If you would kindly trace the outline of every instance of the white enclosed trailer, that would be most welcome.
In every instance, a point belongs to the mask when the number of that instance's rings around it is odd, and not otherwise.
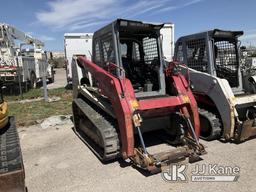
[[[65,33],[64,36],[64,47],[66,63],[66,71],[67,83],[70,84],[72,83],[72,69],[71,64],[73,55],[81,55],[86,56],[90,61],[91,59],[92,45],[92,41],[93,33]]]
[[[174,24],[172,23],[165,23],[163,27],[160,31],[162,38],[162,46],[163,54],[165,58],[165,60],[170,61],[172,61],[172,59],[174,55]]]

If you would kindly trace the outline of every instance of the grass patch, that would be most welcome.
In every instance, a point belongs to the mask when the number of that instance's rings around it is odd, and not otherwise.
[[[61,98],[61,100],[60,101],[48,103],[43,101],[39,101],[26,103],[9,103],[9,115],[11,115],[16,117],[16,122],[18,126],[26,126],[30,125],[35,124],[37,120],[45,119],[46,118],[55,115],[66,115],[71,114],[72,92],[72,91],[64,89],[65,88],[60,88],[56,89],[53,89],[48,91],[49,97],[56,96]],[[43,90],[39,89],[34,89],[24,94],[24,99],[31,99],[35,98],[42,97],[42,94]],[[9,101],[13,101],[18,100],[21,98],[18,96],[8,96],[4,98],[7,102]]]
[[[45,96],[43,94],[43,89],[30,89],[28,92],[24,93],[23,94],[23,99],[33,99]],[[48,95],[49,97],[53,96],[57,96],[61,97],[64,94],[69,94],[70,92],[70,90],[66,90],[65,88],[55,88],[57,89],[52,89],[48,90]],[[4,96],[6,101],[16,101],[21,100],[21,96],[19,95],[6,95]]]

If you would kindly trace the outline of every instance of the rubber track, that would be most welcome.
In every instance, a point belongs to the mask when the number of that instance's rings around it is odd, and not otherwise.
[[[205,137],[199,136],[203,139],[209,141],[214,140],[220,138],[222,129],[221,130],[221,125],[220,120],[216,115],[204,109],[200,108],[199,109],[199,113],[202,117],[203,116],[210,122],[212,129],[211,135],[207,137]]]
[[[9,117],[9,122],[6,127],[0,130],[0,174],[8,173],[13,171],[22,170],[23,168],[22,157],[19,139],[15,124],[15,120],[14,117]]]
[[[73,110],[74,122],[77,133],[79,133],[81,137],[80,137],[95,154],[96,155],[97,155],[99,159],[103,161],[103,162],[115,159],[119,156],[120,152],[120,148],[118,135],[115,128],[113,126],[104,116],[103,114],[96,110],[82,99],[78,98],[73,100]],[[83,132],[85,134],[81,134],[81,129],[79,129],[79,124],[80,118],[78,114],[78,109],[87,117],[94,126],[99,130],[95,131],[100,134],[102,138],[96,138],[101,140],[100,144],[101,143],[103,143],[103,146],[99,146],[99,142],[95,143],[95,138],[89,137],[91,136]]]

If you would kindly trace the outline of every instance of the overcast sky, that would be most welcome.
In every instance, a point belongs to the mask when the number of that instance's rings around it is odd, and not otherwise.
[[[46,50],[54,50],[63,51],[63,34],[66,32],[92,32],[117,18],[123,18],[157,22],[173,22],[175,25],[175,38],[177,39],[179,36],[215,28],[234,30],[244,30],[245,34],[241,39],[244,44],[251,44],[256,46],[256,0],[136,0],[53,0],[49,1],[43,0],[11,0],[2,2],[0,8],[0,22],[4,22],[15,26],[23,31],[28,32],[44,41],[46,45]]]

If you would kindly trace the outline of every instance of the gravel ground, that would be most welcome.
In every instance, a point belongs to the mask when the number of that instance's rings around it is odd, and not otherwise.
[[[19,128],[19,132],[23,154],[26,173],[26,183],[29,192],[63,192],[108,191],[118,192],[123,191],[143,192],[144,191],[159,191],[163,192],[168,191],[203,191],[214,192],[229,191],[235,192],[242,191],[251,192],[255,191],[256,185],[256,181],[255,176],[256,168],[254,164],[256,160],[256,139],[248,141],[239,145],[227,143],[225,144],[218,141],[209,142],[203,142],[207,147],[207,154],[202,157],[203,161],[197,162],[196,164],[213,164],[233,166],[239,166],[241,171],[238,182],[220,182],[216,183],[210,182],[192,182],[180,183],[166,182],[162,179],[161,174],[147,176],[143,174],[129,165],[125,164],[122,160],[108,164],[102,164],[76,135],[72,129],[72,123],[70,122],[63,125],[58,125],[42,129],[40,125],[23,128]],[[195,164],[188,164],[188,173],[195,168]]]
[[[66,74],[66,70],[63,68],[56,68],[54,69],[55,71],[55,78],[54,83],[48,84],[47,87],[48,89],[52,89],[64,87],[67,85]]]

